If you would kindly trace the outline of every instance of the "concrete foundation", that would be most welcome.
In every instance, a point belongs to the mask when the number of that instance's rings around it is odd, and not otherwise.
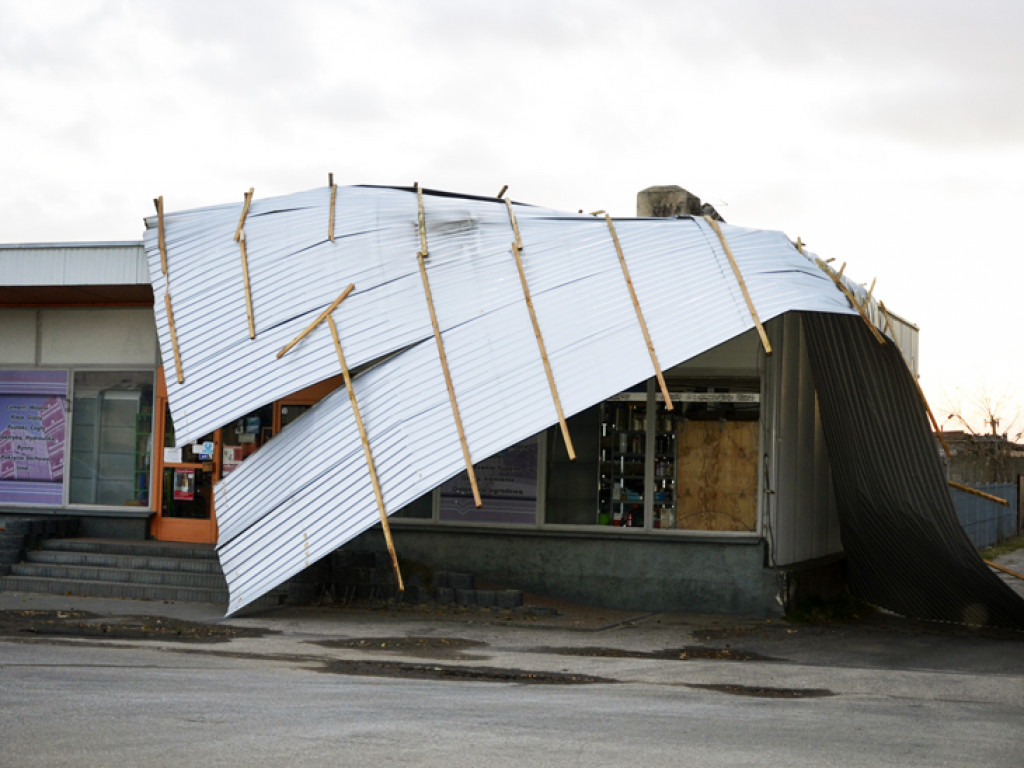
[[[647,611],[725,613],[763,617],[781,615],[782,607],[777,598],[780,582],[777,573],[764,567],[764,543],[760,540],[688,540],[623,536],[619,538],[576,533],[493,531],[423,530],[394,526],[392,530],[400,559],[432,569],[465,571],[500,585],[576,603],[626,610]],[[345,549],[373,551],[383,547],[383,535],[377,527],[346,545]]]

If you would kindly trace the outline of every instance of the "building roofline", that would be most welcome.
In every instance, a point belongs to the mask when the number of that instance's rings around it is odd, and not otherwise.
[[[80,248],[106,248],[129,247],[143,247],[143,241],[138,240],[130,241],[84,241],[62,242],[18,243],[0,244],[0,250],[57,249]]]

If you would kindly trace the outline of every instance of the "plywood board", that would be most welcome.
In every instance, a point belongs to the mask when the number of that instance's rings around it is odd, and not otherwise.
[[[676,528],[681,529],[717,531],[752,531],[756,530],[757,489],[758,423],[753,421],[685,421],[679,427],[677,474],[677,513]]]

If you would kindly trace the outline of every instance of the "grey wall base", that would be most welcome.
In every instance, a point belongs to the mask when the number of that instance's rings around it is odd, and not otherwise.
[[[7,508],[0,506],[0,516],[10,519],[25,518],[39,519],[52,518],[72,518],[78,521],[77,535],[81,537],[115,539],[142,540],[148,538],[149,522],[153,512],[144,508],[126,508],[122,510],[83,510],[64,508]]]
[[[721,613],[762,617],[781,615],[782,607],[778,600],[779,580],[777,573],[764,567],[764,543],[759,540],[692,540],[594,536],[590,535],[499,531],[418,530],[393,525],[392,530],[399,558],[437,570],[465,571],[507,587],[585,605],[636,611]],[[378,526],[347,545],[345,549],[374,550],[383,546],[383,536]]]

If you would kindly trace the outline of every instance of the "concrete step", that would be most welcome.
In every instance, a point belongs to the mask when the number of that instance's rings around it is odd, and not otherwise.
[[[30,563],[71,566],[86,566],[102,568],[116,568],[133,571],[138,570],[173,571],[216,575],[223,579],[220,563],[215,559],[192,557],[175,558],[171,557],[121,554],[93,550],[89,551],[43,548],[26,553],[25,561]]]
[[[226,589],[215,589],[88,580],[70,580],[63,578],[51,578],[16,576],[0,577],[0,591],[39,592],[53,594],[145,600],[164,600],[182,602],[198,602],[224,604],[228,603],[228,594]]]
[[[90,581],[110,582],[226,590],[226,581],[221,573],[191,573],[186,571],[169,569],[155,570],[140,568],[100,567],[89,565],[72,565],[56,563],[46,563],[27,562],[11,565],[10,576],[52,579],[62,579],[69,582]]]
[[[184,559],[210,560],[217,561],[216,551],[212,545],[179,544],[166,542],[92,539],[80,538],[50,538],[41,543],[41,549],[51,551],[93,552],[107,554]]]

